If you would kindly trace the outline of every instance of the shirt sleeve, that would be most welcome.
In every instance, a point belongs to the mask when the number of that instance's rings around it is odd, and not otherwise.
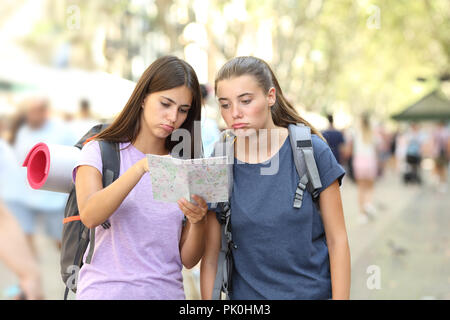
[[[103,166],[102,168],[102,163],[100,147],[98,141],[90,141],[82,148],[79,159],[76,163],[72,173],[73,181],[75,183],[77,168],[82,165],[87,165],[91,166],[95,168],[102,174]]]
[[[318,155],[316,157],[316,149],[315,152],[316,163],[319,174],[321,180],[322,188],[319,189],[319,194],[328,187],[335,181],[338,180],[340,186],[341,186],[345,171],[341,165],[337,161],[332,152],[330,148],[324,141],[320,140],[320,142],[317,142]]]

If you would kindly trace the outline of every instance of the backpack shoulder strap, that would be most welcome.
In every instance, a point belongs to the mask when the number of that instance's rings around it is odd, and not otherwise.
[[[99,146],[100,146],[103,168],[103,188],[109,185],[120,176],[120,156],[119,145],[120,144],[106,141],[99,141]]]
[[[103,167],[102,182],[103,180],[103,187],[107,187],[109,185],[119,177],[120,173],[120,154],[119,145],[120,144],[106,141],[99,141],[100,148]],[[95,227],[90,230],[90,241],[89,250],[88,254],[86,258],[86,263],[90,263],[92,259],[93,254],[95,245]],[[103,229],[108,229],[111,225],[107,219],[102,225]]]
[[[304,124],[298,123],[297,125],[291,124],[288,126],[290,143],[292,148],[295,166],[300,179],[294,200],[294,208],[300,208],[302,203],[303,193],[306,187],[311,192],[314,200],[318,199],[318,191],[322,186],[316,163],[314,157],[310,128]]]
[[[90,138],[99,133],[107,127],[110,125],[108,124],[98,124],[94,126],[88,131],[88,132],[84,134],[82,138],[75,144],[75,147],[81,149],[86,142]]]

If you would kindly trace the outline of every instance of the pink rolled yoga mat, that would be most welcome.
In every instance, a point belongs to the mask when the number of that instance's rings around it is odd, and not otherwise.
[[[30,150],[22,166],[27,168],[27,179],[30,186],[34,189],[39,189],[57,192],[68,193],[72,190],[73,186],[72,177],[72,171],[78,159],[80,152],[79,148],[68,146],[47,144],[43,143],[38,143]]]

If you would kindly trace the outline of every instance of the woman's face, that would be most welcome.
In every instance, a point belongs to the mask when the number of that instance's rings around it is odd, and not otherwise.
[[[222,116],[227,125],[227,128],[232,129],[235,135],[240,136],[244,136],[251,135],[261,129],[269,129],[273,123],[271,115],[270,108],[275,102],[275,89],[271,88],[268,93],[264,92],[252,75],[244,75],[243,76],[235,77],[228,79],[220,80],[217,84],[217,91],[216,93]]]
[[[190,90],[185,85],[171,89],[152,93],[145,98],[142,107],[144,109],[142,115],[144,125],[149,132],[151,134],[157,138],[166,139],[174,130],[180,128],[186,119],[192,103],[192,95]]]

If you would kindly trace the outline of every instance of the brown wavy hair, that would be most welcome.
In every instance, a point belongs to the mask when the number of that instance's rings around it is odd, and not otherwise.
[[[215,84],[215,92],[217,92],[217,85],[219,81],[245,75],[250,75],[254,77],[259,85],[267,94],[271,87],[274,87],[276,91],[276,102],[271,108],[271,114],[275,125],[282,127],[287,128],[289,124],[303,123],[310,128],[312,133],[317,135],[323,140],[325,140],[321,133],[307,121],[300,116],[290,102],[286,99],[278,82],[273,72],[268,64],[264,60],[251,56],[243,56],[239,57],[236,57],[225,63],[216,75]]]
[[[192,97],[192,103],[186,119],[180,128],[183,128],[189,131],[191,135],[191,150],[190,155],[194,156],[194,146],[195,142],[201,141],[201,137],[195,137],[194,126],[194,121],[200,121],[201,117],[201,94],[199,82],[194,69],[186,62],[174,56],[164,56],[156,60],[144,71],[124,108],[118,116],[109,127],[102,131],[95,139],[113,142],[135,142],[141,126],[140,122],[143,109],[141,106],[146,96],[152,93],[167,90],[185,85],[191,91]],[[179,141],[171,141],[171,134],[166,138],[165,145],[170,152]]]

